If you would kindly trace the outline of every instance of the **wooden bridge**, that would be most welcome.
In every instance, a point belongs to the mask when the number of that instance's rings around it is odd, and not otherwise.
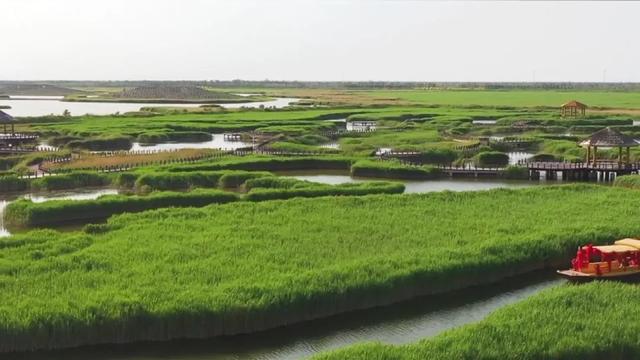
[[[0,147],[0,155],[1,155],[22,154],[35,152],[38,151],[36,148],[32,148],[10,147]]]
[[[25,143],[35,142],[39,136],[31,134],[13,133],[0,133],[0,146],[4,148],[7,147],[18,145]]]
[[[640,169],[640,162],[626,164],[612,161],[599,161],[595,163],[573,162],[530,162],[520,163],[519,166],[526,166],[529,171],[530,178],[539,178],[543,171],[547,179],[580,180],[591,180],[610,181],[614,180],[616,176],[639,173]]]
[[[505,169],[506,168],[481,168],[468,165],[466,166],[437,166],[438,170],[442,173],[450,177],[501,177]]]

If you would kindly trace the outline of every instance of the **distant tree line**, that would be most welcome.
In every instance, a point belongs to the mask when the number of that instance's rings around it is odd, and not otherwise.
[[[344,82],[336,81],[286,81],[264,80],[260,81],[246,80],[214,80],[192,81],[153,81],[147,80],[125,81],[0,81],[0,86],[31,85],[46,84],[70,88],[85,87],[125,87],[164,86],[203,86],[219,88],[320,88],[347,89],[497,89],[547,89],[570,90],[640,90],[640,83],[625,82],[621,83],[608,82],[425,82],[363,81],[359,82],[349,81]]]

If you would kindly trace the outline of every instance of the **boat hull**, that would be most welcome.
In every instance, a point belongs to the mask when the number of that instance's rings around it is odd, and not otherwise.
[[[557,272],[560,276],[569,280],[573,282],[587,282],[595,280],[609,280],[627,282],[633,282],[640,281],[640,269],[629,269],[631,270],[621,271],[609,272],[598,275],[594,273],[586,273],[580,272],[573,270],[558,270]]]

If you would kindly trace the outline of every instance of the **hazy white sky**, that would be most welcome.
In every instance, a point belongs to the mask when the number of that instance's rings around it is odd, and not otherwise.
[[[173,79],[374,80],[441,81],[532,81],[601,81],[606,68],[606,81],[640,81],[640,2],[445,2],[386,0],[79,0],[0,0],[0,80],[35,79]]]

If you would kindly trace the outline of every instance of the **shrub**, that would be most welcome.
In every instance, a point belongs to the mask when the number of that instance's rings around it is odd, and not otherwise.
[[[458,154],[456,151],[449,149],[431,149],[425,151],[421,153],[420,157],[423,162],[429,164],[448,164],[454,162],[458,158]]]
[[[476,166],[481,167],[503,167],[509,164],[509,157],[506,153],[500,152],[490,151],[486,151],[478,154],[474,157],[474,161]]]
[[[540,154],[536,154],[532,156],[529,160],[531,161],[542,162],[551,162],[557,161],[561,160],[559,159],[555,156],[553,154],[541,153]]]

